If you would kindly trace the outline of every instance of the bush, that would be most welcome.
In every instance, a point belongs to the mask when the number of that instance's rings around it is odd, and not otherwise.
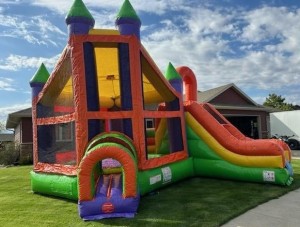
[[[20,165],[24,165],[33,164],[33,154],[32,149],[30,150],[20,149],[19,162]]]
[[[17,144],[13,143],[11,143],[4,145],[4,146],[0,151],[0,165],[12,165],[17,163],[19,158],[19,146]]]

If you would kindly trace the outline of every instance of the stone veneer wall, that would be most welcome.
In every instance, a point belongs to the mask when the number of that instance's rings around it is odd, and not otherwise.
[[[20,145],[20,154],[19,163],[22,164],[32,164],[33,162],[33,144],[31,143],[23,143],[21,144]]]

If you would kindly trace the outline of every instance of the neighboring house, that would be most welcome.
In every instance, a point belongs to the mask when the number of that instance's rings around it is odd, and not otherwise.
[[[274,111],[274,109],[263,107],[265,106],[260,105],[255,102],[235,85],[234,83],[229,84],[212,89],[202,92],[198,92],[198,102],[206,102],[211,104],[224,116],[245,135],[252,138],[269,138],[269,124],[269,113]]]
[[[0,150],[4,149],[6,145],[11,143],[14,142],[14,136],[11,132],[3,131],[0,130]]]
[[[6,126],[7,129],[14,129],[14,140],[16,144],[19,144],[20,148],[20,162],[24,162],[29,163],[27,162],[32,162],[33,141],[32,124],[32,115],[31,108],[27,108],[27,109],[22,110],[12,113],[9,114],[7,119]]]

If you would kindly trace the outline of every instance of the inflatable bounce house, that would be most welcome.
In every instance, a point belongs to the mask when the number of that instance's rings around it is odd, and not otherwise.
[[[189,177],[200,176],[254,182],[264,182],[290,186],[292,179],[291,153],[287,145],[281,141],[272,139],[261,139],[255,140],[246,137],[239,131],[211,105],[197,102],[197,85],[194,73],[186,66],[175,69],[170,63],[164,76],[139,40],[141,22],[129,1],[125,1],[118,14],[115,23],[118,30],[94,29],[94,19],[82,1],[75,0],[66,18],[69,35],[68,42],[50,76],[43,63],[30,82],[32,89],[32,104],[34,143],[34,168],[31,173],[32,191],[39,193],[66,198],[78,201],[79,213],[84,220],[92,220],[115,217],[132,217],[136,214],[141,196],[165,186]]]

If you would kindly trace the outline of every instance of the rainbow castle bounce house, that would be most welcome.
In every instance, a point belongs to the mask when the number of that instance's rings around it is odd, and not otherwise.
[[[118,30],[95,29],[93,17],[81,0],[75,0],[66,18],[69,36],[68,42],[50,76],[43,63],[30,82],[32,89],[32,103],[34,146],[34,168],[31,174],[32,191],[39,193],[61,197],[78,201],[79,213],[84,220],[92,220],[116,217],[133,217],[137,212],[141,196],[177,181],[190,177],[202,176],[253,182],[264,182],[290,186],[292,179],[291,153],[287,145],[281,141],[272,139],[254,140],[246,137],[239,131],[211,105],[197,102],[197,80],[192,70],[184,66],[176,69],[170,63],[164,76],[139,40],[141,21],[129,1],[125,0],[118,14],[115,23]]]

